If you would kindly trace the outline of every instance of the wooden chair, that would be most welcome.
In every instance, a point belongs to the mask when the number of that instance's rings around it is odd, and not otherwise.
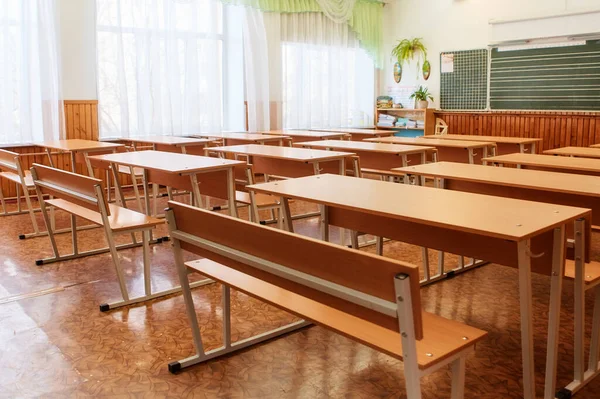
[[[106,311],[113,308],[140,302],[177,292],[179,288],[153,293],[151,289],[150,263],[149,254],[150,231],[165,221],[106,202],[104,190],[101,180],[37,164],[33,164],[31,174],[47,229],[54,257],[37,260],[35,265],[40,265],[83,257],[107,252],[111,253],[122,297],[121,301],[100,305],[100,311]],[[140,232],[142,236],[145,295],[134,298],[130,298],[122,268],[119,261],[118,250],[141,245],[135,242],[129,244],[117,245],[114,236],[121,233],[130,234],[135,239],[135,232]],[[48,206],[70,213],[72,238],[72,254],[66,255],[60,255],[47,210]],[[108,247],[82,252],[78,249],[76,217],[81,218],[104,228]],[[53,199],[43,199],[48,195]]]
[[[171,372],[224,355],[314,323],[403,361],[408,399],[421,398],[420,378],[450,363],[452,370],[452,398],[456,399],[464,397],[464,385],[466,356],[487,333],[478,329],[425,312],[421,308],[418,267],[413,265],[346,248],[192,207],[171,201],[166,213],[174,250],[175,261],[180,279],[196,352],[193,356],[168,364]],[[230,307],[230,288],[235,289],[305,319],[238,342],[231,342]],[[223,346],[210,351],[205,351],[188,280],[188,271],[199,272],[223,284]],[[182,249],[207,258],[184,263]]]
[[[34,209],[31,202],[30,191],[34,191],[35,187],[29,171],[24,170],[21,164],[20,155],[17,153],[5,150],[0,150],[0,178],[8,180],[16,185],[17,200],[17,211],[8,212],[2,188],[0,186],[0,200],[2,207],[2,216],[18,215],[28,213],[30,216],[34,232],[25,234],[20,234],[18,238],[22,239],[42,236],[46,234],[45,232],[40,232],[38,224],[34,213],[40,211],[40,208]],[[27,209],[22,211],[21,196],[21,190],[25,200]]]

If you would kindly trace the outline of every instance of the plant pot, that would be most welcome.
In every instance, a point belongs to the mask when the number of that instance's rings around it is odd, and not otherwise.
[[[418,109],[424,109],[428,108],[428,101],[426,100],[419,100],[421,101],[416,101],[415,108]]]

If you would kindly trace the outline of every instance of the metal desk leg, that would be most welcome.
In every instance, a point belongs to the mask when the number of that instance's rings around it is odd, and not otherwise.
[[[554,236],[552,260],[551,290],[549,308],[547,354],[546,365],[544,399],[555,399],[555,394],[559,337],[560,319],[561,297],[565,263],[564,257],[565,245],[565,225],[554,229]]]
[[[238,217],[237,211],[236,200],[235,180],[233,167],[230,167],[227,171],[228,201],[230,216]],[[260,220],[255,221],[258,223]]]
[[[70,153],[71,165],[71,170],[73,173],[77,173],[76,170],[76,163],[75,154],[72,150]]]
[[[55,166],[51,156],[51,150],[49,148],[45,148],[48,158],[49,162],[49,166],[54,168]]]
[[[519,287],[521,325],[522,359],[524,399],[535,399],[535,380],[534,357],[533,331],[532,308],[531,266],[531,262],[528,249],[531,240],[525,240],[517,243],[518,253]]]
[[[578,220],[574,222],[575,240],[575,283],[574,314],[575,318],[574,331],[575,338],[574,345],[574,381],[583,381],[585,368],[585,350],[584,346],[585,328],[585,264],[584,260],[585,224],[585,220]]]
[[[288,199],[284,197],[280,197],[281,208],[282,210],[280,217],[284,217],[284,226],[285,230],[293,233],[294,232],[293,227],[293,223],[290,210],[289,203]]]

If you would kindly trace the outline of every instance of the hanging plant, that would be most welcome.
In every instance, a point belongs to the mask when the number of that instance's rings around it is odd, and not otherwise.
[[[431,72],[431,66],[428,60],[425,60],[423,64],[422,71],[424,80],[428,80],[429,77]]]
[[[420,71],[421,59],[426,62],[427,56],[427,52],[426,48],[422,42],[420,38],[413,38],[412,40],[404,39],[398,42],[398,43],[393,49],[391,53],[393,57],[397,58],[398,63],[402,66],[405,63],[409,61],[414,59],[415,56],[417,56],[417,71]]]

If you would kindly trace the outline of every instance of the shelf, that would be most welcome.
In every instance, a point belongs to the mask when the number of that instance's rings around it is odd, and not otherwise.
[[[415,109],[397,108],[377,108],[377,111],[395,111],[414,112],[424,112],[428,109]]]
[[[424,126],[423,128],[419,128],[395,127],[391,127],[377,126],[376,129],[387,130],[419,130],[423,131],[424,130]]]

